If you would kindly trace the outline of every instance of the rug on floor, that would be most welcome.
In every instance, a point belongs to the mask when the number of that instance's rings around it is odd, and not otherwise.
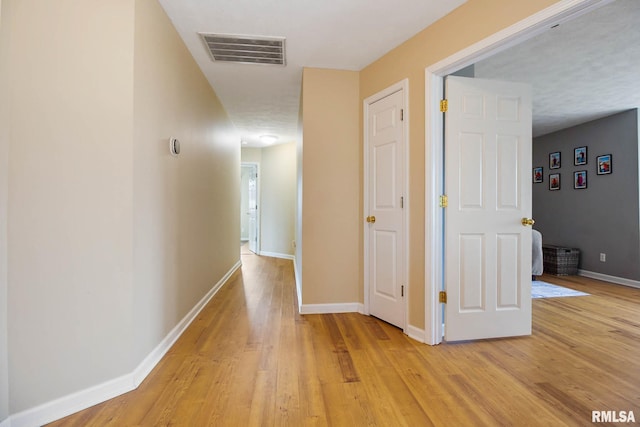
[[[547,298],[558,297],[581,296],[586,296],[590,294],[567,288],[556,285],[551,284],[543,281],[533,281],[531,290],[532,292],[532,298]]]

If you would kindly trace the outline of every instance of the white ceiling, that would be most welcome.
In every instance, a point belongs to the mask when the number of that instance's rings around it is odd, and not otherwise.
[[[383,0],[232,0],[159,0],[193,56],[219,97],[232,120],[249,146],[260,146],[259,136],[265,134],[277,135],[280,143],[296,140],[302,73],[302,67],[312,67],[348,70],[360,70],[465,2],[467,0],[405,0],[398,2]],[[220,63],[212,62],[199,36],[199,32],[214,33],[286,37],[287,66],[276,66]]]
[[[221,101],[248,146],[263,146],[258,137],[264,134],[278,135],[280,142],[290,142],[296,139],[302,72],[303,67],[360,70],[467,0],[407,0],[402,4],[380,0],[350,0],[318,2],[307,0],[159,0]],[[640,0],[618,0],[563,24],[536,37],[475,64],[475,77],[525,82],[533,86],[534,137],[640,106]],[[286,67],[212,62],[199,36],[199,32],[286,37]]]
[[[475,77],[527,82],[533,86],[533,135],[538,136],[640,106],[640,0],[618,0],[610,4],[561,25],[514,47],[475,64]]]

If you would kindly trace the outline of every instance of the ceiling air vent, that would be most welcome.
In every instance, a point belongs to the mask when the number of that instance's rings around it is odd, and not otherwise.
[[[281,37],[263,37],[217,34],[210,34],[200,33],[200,34],[214,62],[227,62],[257,64],[285,65],[285,38]]]

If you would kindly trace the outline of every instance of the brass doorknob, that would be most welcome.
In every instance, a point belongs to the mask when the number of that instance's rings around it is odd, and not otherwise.
[[[531,218],[522,218],[521,222],[523,226],[533,226],[535,222],[535,220]]]
[[[368,216],[366,219],[367,222],[370,223],[375,223],[376,221],[376,220],[375,216]]]

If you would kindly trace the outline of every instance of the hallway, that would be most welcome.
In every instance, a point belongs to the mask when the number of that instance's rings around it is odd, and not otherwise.
[[[592,410],[633,410],[640,417],[640,358],[639,290],[576,277],[561,279],[545,275],[544,280],[590,292],[592,296],[533,300],[534,335],[529,337],[429,346],[413,341],[396,329],[376,319],[358,314],[297,315],[292,261],[242,254],[243,268],[218,293],[138,389],[50,425],[55,426],[250,426],[315,425],[352,426],[375,425],[379,426],[584,425],[590,422]]]

